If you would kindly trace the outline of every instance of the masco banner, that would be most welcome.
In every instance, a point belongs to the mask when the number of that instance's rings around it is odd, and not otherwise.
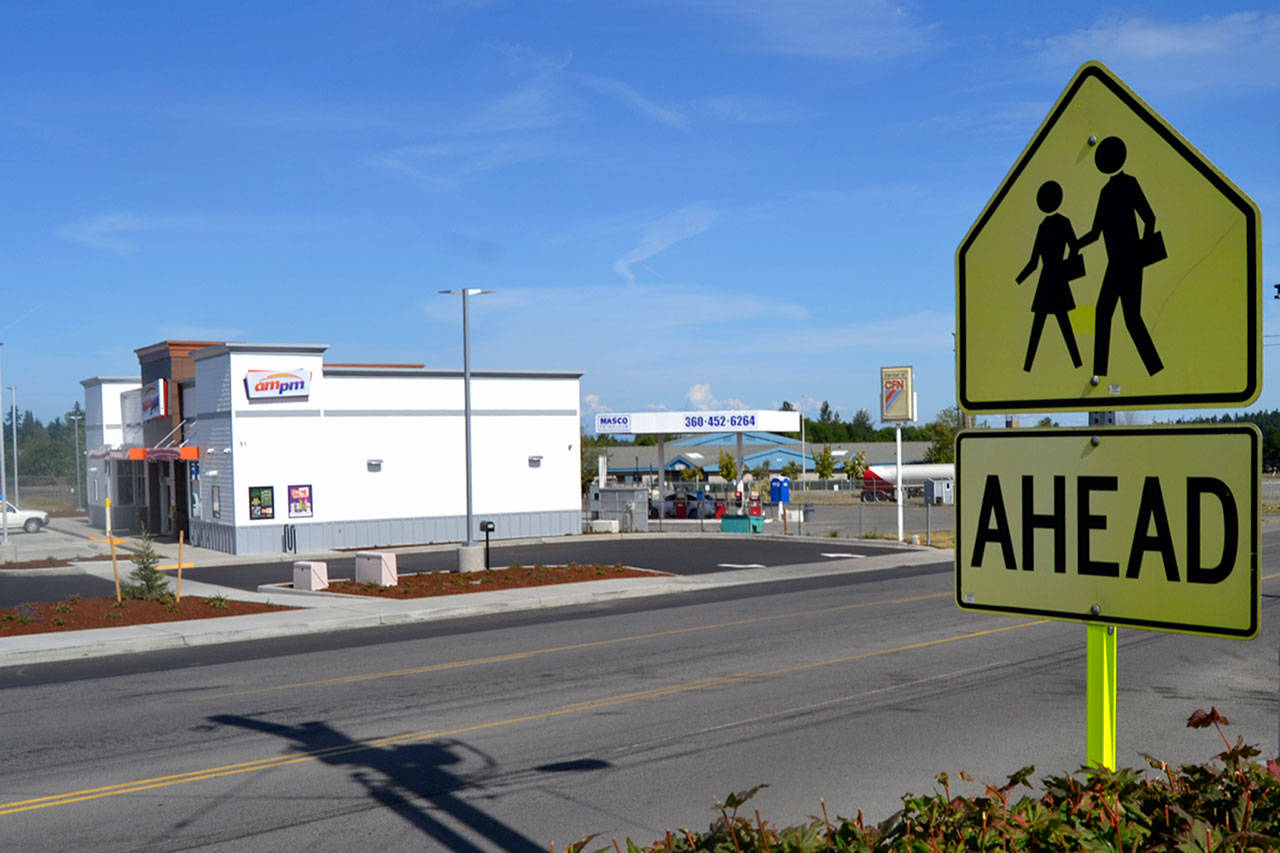
[[[309,396],[312,372],[303,368],[291,371],[271,370],[246,370],[245,382],[248,399],[305,398]]]
[[[631,429],[631,419],[628,414],[608,413],[596,414],[596,434],[615,433],[629,433]]]

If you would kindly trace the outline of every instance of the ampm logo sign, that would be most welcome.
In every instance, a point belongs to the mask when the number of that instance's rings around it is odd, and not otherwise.
[[[249,399],[307,398],[310,394],[311,372],[304,369],[290,371],[268,370],[250,370],[245,373],[245,384]]]
[[[596,414],[596,433],[626,433],[630,431],[631,425],[631,419],[629,415],[621,414]]]

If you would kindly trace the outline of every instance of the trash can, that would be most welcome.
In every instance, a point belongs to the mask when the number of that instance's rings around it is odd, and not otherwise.
[[[815,505],[811,502],[806,502],[803,506],[802,520],[806,522],[810,522],[814,520],[815,510]]]

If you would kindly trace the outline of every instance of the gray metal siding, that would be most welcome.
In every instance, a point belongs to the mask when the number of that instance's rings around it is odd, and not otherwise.
[[[459,542],[464,538],[465,516],[454,516],[323,522],[300,522],[295,525],[298,552],[360,547],[401,546]],[[278,553],[283,552],[283,533],[287,523],[279,520],[235,527],[202,520],[192,520],[192,545],[235,554]],[[475,517],[475,521],[490,520],[495,522],[494,540],[581,534],[580,512],[576,510],[557,511],[488,514]]]

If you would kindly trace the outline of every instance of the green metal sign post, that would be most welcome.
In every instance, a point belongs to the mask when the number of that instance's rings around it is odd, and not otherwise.
[[[1116,770],[1117,740],[1117,629],[1111,625],[1087,624],[1086,629],[1087,657],[1086,672],[1086,750],[1087,764],[1092,767],[1104,767],[1112,771]]]

